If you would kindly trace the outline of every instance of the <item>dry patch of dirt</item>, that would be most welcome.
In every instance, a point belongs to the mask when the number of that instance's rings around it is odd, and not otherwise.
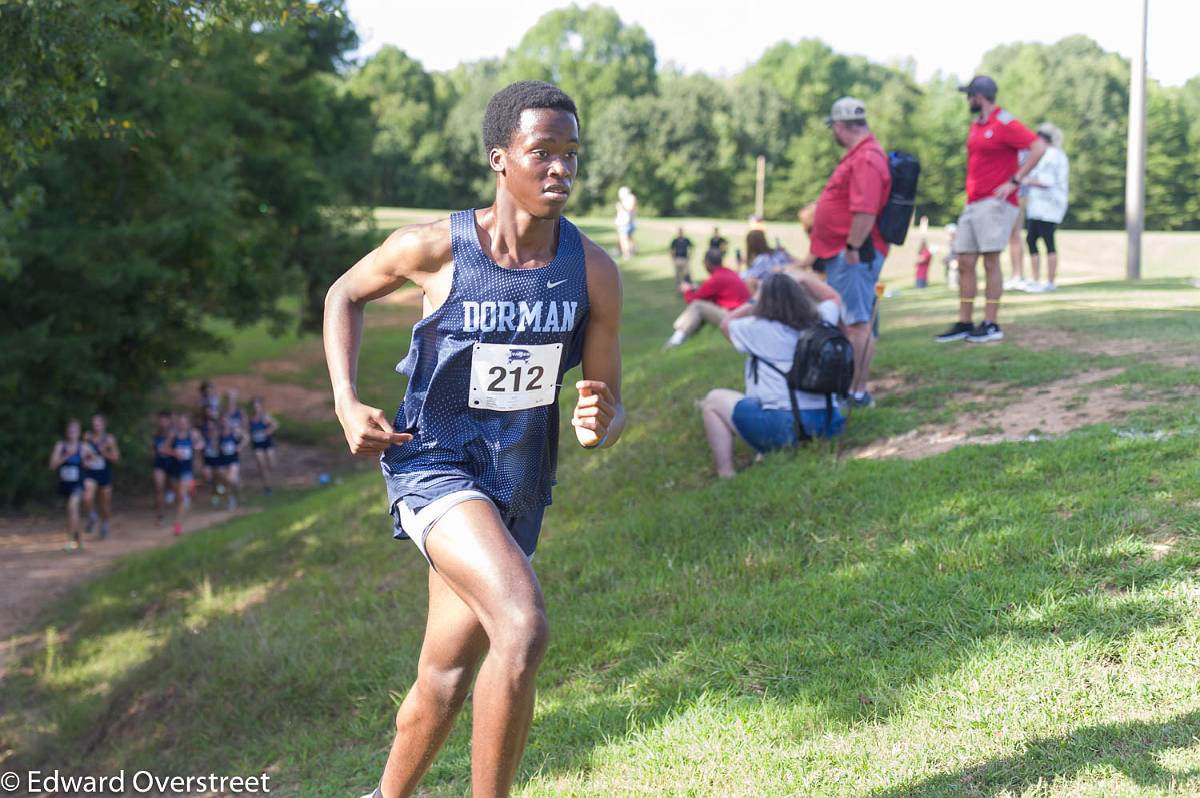
[[[1171,366],[1200,367],[1200,348],[1177,342],[1166,343],[1134,338],[1124,339],[1089,337],[1054,328],[1014,325],[1006,331],[1006,337],[1022,348],[1033,351],[1066,350],[1092,355],[1128,356],[1134,355]]]
[[[319,386],[311,388],[292,383],[274,382],[258,375],[219,375],[209,378],[215,390],[223,394],[228,388],[237,388],[242,400],[246,401],[255,396],[262,396],[268,412],[283,413],[296,421],[325,421],[333,418],[333,403],[331,391],[324,382]],[[172,386],[173,399],[182,406],[193,406],[198,396],[199,379],[188,379]]]
[[[905,434],[874,442],[849,454],[856,459],[875,459],[887,457],[917,459],[939,454],[964,444],[1018,441],[1062,434],[1087,425],[1121,420],[1128,413],[1154,404],[1154,397],[1129,398],[1126,385],[1099,386],[1095,385],[1123,372],[1120,368],[1090,371],[1048,384],[1023,389],[1005,388],[1002,397],[995,388],[986,393],[963,395],[955,398],[970,405],[985,408],[963,412],[949,425],[921,427]],[[1002,406],[986,409],[989,402]]]

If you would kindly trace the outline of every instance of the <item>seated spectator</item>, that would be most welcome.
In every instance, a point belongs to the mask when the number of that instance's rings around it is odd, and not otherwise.
[[[751,311],[742,310],[722,325],[722,330],[738,351],[767,360],[785,372],[791,369],[799,333],[822,320],[834,325],[840,316],[840,299],[834,290],[810,273],[804,273],[798,280],[784,274],[767,275]],[[760,453],[795,445],[797,440],[788,387],[784,377],[770,368],[751,369],[752,357],[747,357],[745,369],[746,394],[728,389],[713,389],[702,402],[702,416],[717,475],[724,478],[734,476],[733,451],[735,437],[739,436]],[[830,415],[823,395],[796,392],[803,430],[811,437],[831,437],[841,433],[845,422],[836,402]]]
[[[748,269],[742,275],[748,289],[752,294],[756,292],[761,281],[770,273],[784,269],[792,260],[786,251],[782,249],[773,249],[768,244],[764,229],[753,229],[748,232],[746,239],[746,244]]]
[[[702,327],[705,322],[718,327],[729,312],[746,303],[750,298],[750,294],[741,278],[733,271],[722,265],[722,256],[720,250],[714,248],[705,253],[704,264],[710,276],[698,289],[689,281],[679,283],[679,287],[687,306],[674,322],[674,332],[664,345],[664,349],[676,348]]]

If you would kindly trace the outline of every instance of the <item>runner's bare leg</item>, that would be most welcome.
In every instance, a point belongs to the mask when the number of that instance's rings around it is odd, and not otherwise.
[[[457,596],[436,571],[430,569],[428,578],[429,606],[426,632],[419,661],[417,679],[396,714],[396,734],[381,782],[381,791],[386,798],[411,795],[447,737],[468,692],[476,666],[487,650],[487,637],[474,612]]]
[[[473,703],[472,767],[472,794],[474,798],[507,798],[524,748],[533,714],[536,673],[548,645],[548,627],[541,590],[530,564],[507,530],[493,505],[483,500],[471,500],[454,507],[433,526],[427,538],[427,550],[441,580],[472,613],[485,634],[488,651],[476,679]],[[417,741],[410,737],[407,745],[420,753],[401,751],[395,769],[400,783],[414,785],[448,732],[457,708],[448,700],[441,710],[435,707],[437,695],[425,698],[420,670],[417,682],[419,692],[411,710],[398,724],[422,717],[418,710],[428,713],[426,722],[417,721],[412,728],[426,735]],[[471,623],[454,604],[445,601],[439,609],[452,610],[457,629],[445,648],[449,677],[442,687],[442,699],[454,699],[469,684],[470,668],[478,658],[478,636]],[[384,781],[385,798],[408,795],[404,792],[390,793],[391,782]],[[430,623],[433,629],[435,607],[431,604]]]

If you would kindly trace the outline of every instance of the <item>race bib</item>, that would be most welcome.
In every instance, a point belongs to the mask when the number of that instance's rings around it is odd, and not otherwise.
[[[59,470],[59,476],[61,481],[66,482],[77,482],[80,478],[80,470],[78,466],[74,465],[62,465]]]
[[[238,450],[237,444],[234,442],[223,442],[221,445],[221,453],[226,456],[230,456],[236,454]]]
[[[251,437],[253,442],[264,442],[268,436],[265,430],[256,430],[251,433]]]
[[[516,411],[552,404],[555,399],[556,382],[562,353],[562,344],[519,345],[475,343],[473,348],[469,397],[469,407],[500,411]]]

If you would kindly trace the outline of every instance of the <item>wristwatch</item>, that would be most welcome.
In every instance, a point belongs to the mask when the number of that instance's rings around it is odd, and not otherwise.
[[[1010,178],[1010,182],[1017,186],[1021,186],[1021,179],[1015,175]]]
[[[853,245],[847,241],[845,248],[848,251],[857,251],[861,245],[857,246]]]

